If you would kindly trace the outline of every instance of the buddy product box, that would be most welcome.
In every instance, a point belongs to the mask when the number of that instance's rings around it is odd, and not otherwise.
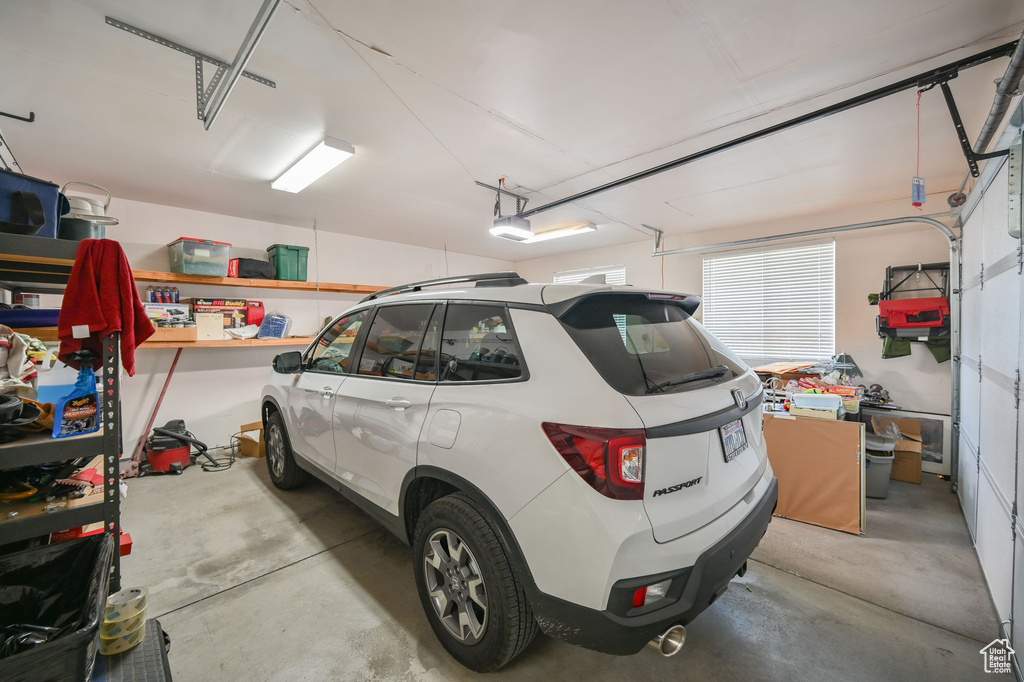
[[[191,302],[193,314],[206,313],[221,313],[224,319],[224,328],[239,328],[247,325],[248,301],[239,299],[217,299],[193,298]]]

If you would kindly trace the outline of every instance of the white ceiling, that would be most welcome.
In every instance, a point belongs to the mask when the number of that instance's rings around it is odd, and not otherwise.
[[[645,222],[674,234],[790,217],[908,197],[915,164],[915,95],[912,91],[774,136],[701,162],[534,217],[535,231],[585,221],[598,223],[598,233],[530,245],[508,243],[488,235],[494,196],[472,183],[506,177],[531,197],[531,207],[715,144],[1013,39],[1024,28],[1024,3],[1001,0],[782,0],[702,0],[466,2],[284,0],[248,68],[278,83],[274,90],[242,78],[210,132],[196,118],[192,59],[104,24],[107,14],[230,62],[261,0],[32,0],[0,0],[0,110],[38,114],[33,125],[0,119],[4,133],[26,172],[57,180],[82,179],[106,186],[122,197],[310,227],[315,216],[321,229],[515,260],[644,239],[634,228]],[[939,91],[923,96],[921,169],[939,211],[966,169]],[[357,156],[296,196],[274,191],[268,183],[325,134],[354,143]],[[952,84],[970,134],[980,129],[1007,59],[963,72]]]

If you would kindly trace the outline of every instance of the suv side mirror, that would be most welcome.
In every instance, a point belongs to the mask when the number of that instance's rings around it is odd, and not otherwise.
[[[273,368],[275,372],[283,374],[294,374],[302,371],[302,355],[300,351],[290,351],[276,356],[273,361]]]

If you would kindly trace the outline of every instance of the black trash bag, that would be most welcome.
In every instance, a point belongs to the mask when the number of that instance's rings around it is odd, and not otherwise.
[[[86,641],[93,637],[103,616],[113,545],[109,535],[98,535],[25,550],[0,557],[0,671],[4,670],[3,660],[58,640],[76,640],[83,634]]]
[[[275,267],[269,262],[257,259],[243,258],[239,258],[238,271],[238,277],[243,278],[266,279],[276,279],[277,272]]]

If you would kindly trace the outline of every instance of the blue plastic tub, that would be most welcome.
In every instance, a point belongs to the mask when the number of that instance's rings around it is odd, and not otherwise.
[[[15,328],[48,327],[57,326],[60,313],[60,308],[44,309],[14,308],[16,309],[0,309],[0,324]]]
[[[68,202],[60,193],[57,185],[37,178],[0,169],[0,233],[4,232],[50,238],[56,238],[60,216],[70,209]]]

